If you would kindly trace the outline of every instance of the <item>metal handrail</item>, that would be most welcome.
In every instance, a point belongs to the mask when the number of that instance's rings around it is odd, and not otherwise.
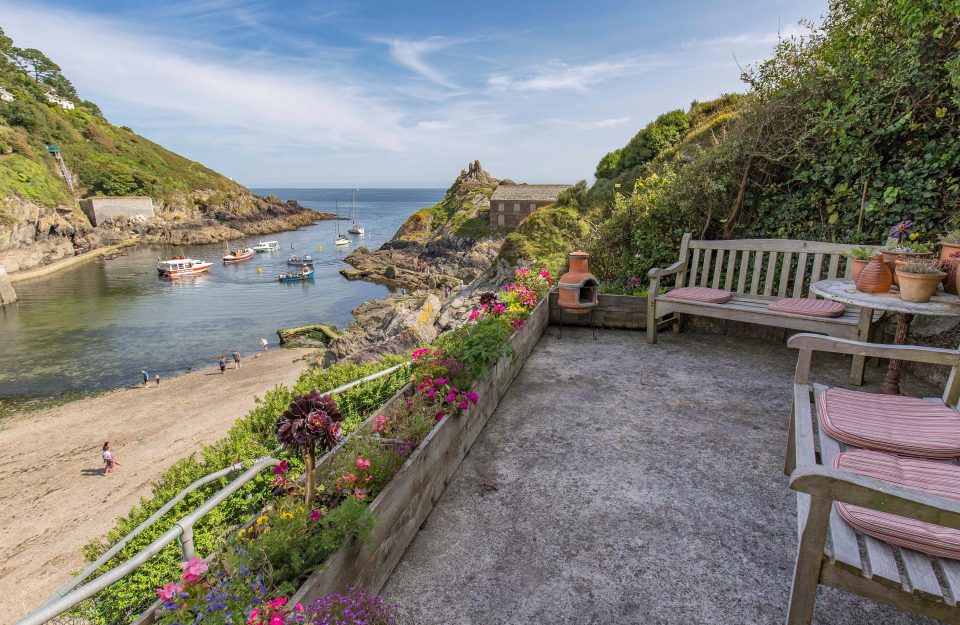
[[[280,460],[270,457],[265,457],[257,460],[241,475],[215,494],[198,508],[181,519],[137,554],[92,581],[78,588],[76,586],[123,548],[130,540],[159,518],[192,491],[201,486],[242,468],[246,463],[238,463],[204,477],[192,483],[68,583],[36,610],[17,623],[17,625],[41,625],[70,609],[131,573],[177,538],[181,540],[184,562],[195,556],[193,544],[193,528],[196,522],[253,478],[263,469],[280,464]],[[363,383],[383,377],[411,364],[409,360],[325,392],[330,395],[341,393]]]

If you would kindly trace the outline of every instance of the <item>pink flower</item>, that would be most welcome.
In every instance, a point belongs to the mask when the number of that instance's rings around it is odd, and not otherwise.
[[[195,581],[208,570],[208,566],[201,558],[194,556],[190,561],[181,563],[181,567],[183,570],[182,578],[188,582],[193,582]]]
[[[432,388],[431,388],[426,391],[426,396],[430,398],[432,398],[436,396],[436,390]]]
[[[435,385],[443,385],[449,383],[449,378],[436,378],[434,381]]]
[[[449,390],[446,396],[446,401],[449,403],[453,403],[455,400],[456,402],[457,394],[456,390]]]
[[[520,277],[528,275],[529,271],[528,270],[524,268],[520,268],[515,271],[515,276]]]
[[[254,608],[251,612],[248,618],[247,622],[248,624],[252,624],[256,622],[257,617],[259,613],[259,608]]]
[[[429,354],[431,350],[428,348],[420,348],[412,352],[411,357],[414,360],[418,360],[423,357]]]
[[[476,404],[479,398],[477,394],[473,392],[467,392],[466,395],[467,399],[474,404]]]
[[[442,419],[445,415],[446,414],[442,411],[440,411],[435,414],[435,420],[438,421]]]
[[[277,466],[274,466],[272,470],[274,474],[281,475],[285,474],[289,470],[289,466],[286,460],[282,460]]]
[[[544,269],[539,272],[539,274],[541,277],[549,279],[550,277],[550,273],[548,270]]]
[[[494,315],[498,316],[503,313],[506,309],[506,307],[502,304],[498,303],[493,307],[492,311]]]
[[[180,592],[184,589],[184,584],[176,584],[170,581],[161,588],[156,589],[156,592],[159,598],[163,601],[169,601],[178,597]]]
[[[283,607],[288,601],[287,597],[277,597],[270,603],[274,607]]]
[[[300,612],[304,611],[304,608],[301,603],[297,603],[295,606],[295,610]]]
[[[321,518],[321,514],[319,510],[317,509],[313,509],[315,510],[312,510],[309,516],[310,521],[316,521],[320,519]]]
[[[361,457],[358,457],[356,464],[359,469],[366,469],[371,466],[371,462],[369,459],[365,459]]]
[[[277,612],[273,614],[270,621],[270,625],[283,625],[283,618],[282,613]]]
[[[458,405],[461,409],[465,409],[468,408],[468,404],[469,405],[467,400],[462,400]]]
[[[354,494],[357,499],[361,501],[365,499],[365,493],[362,489],[358,488],[354,489]]]
[[[522,329],[525,325],[525,321],[521,319],[517,319],[512,322],[512,327],[518,330]]]
[[[479,310],[472,310],[469,316],[469,321],[474,321],[481,314]]]

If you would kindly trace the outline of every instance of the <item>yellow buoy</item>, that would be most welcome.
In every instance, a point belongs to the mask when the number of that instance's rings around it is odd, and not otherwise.
[[[258,267],[257,271],[258,273],[262,273],[262,268],[260,267]]]
[[[320,251],[324,250],[323,249],[322,243],[317,245],[317,250]]]

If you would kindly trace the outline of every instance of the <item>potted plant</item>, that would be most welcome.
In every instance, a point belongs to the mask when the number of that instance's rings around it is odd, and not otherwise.
[[[932,256],[932,248],[927,244],[914,242],[916,235],[913,231],[914,222],[910,220],[904,220],[891,228],[889,232],[890,240],[893,244],[881,249],[884,261],[894,275],[894,283],[897,284],[896,269],[897,259],[912,260]]]
[[[279,443],[284,448],[299,455],[305,461],[305,505],[309,506],[313,501],[315,493],[315,462],[317,451],[323,452],[332,448],[341,438],[340,423],[344,418],[330,394],[322,394],[315,389],[309,393],[295,397],[276,424],[276,435]]]
[[[954,229],[944,234],[940,240],[941,245],[940,258],[944,265],[944,270],[949,274],[944,282],[945,291],[952,294],[958,294],[958,285],[957,283],[958,273],[957,269],[960,264],[960,229]]]
[[[869,262],[870,258],[876,252],[873,249],[864,247],[855,247],[844,253],[851,265],[851,278],[855,282],[861,271]]]
[[[928,301],[936,291],[940,283],[948,275],[942,269],[942,261],[931,259],[917,259],[903,264],[897,269],[897,273],[900,290],[900,298],[906,301],[921,303]]]

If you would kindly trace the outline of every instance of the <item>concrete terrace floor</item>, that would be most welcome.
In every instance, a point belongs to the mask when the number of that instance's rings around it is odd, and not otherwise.
[[[578,624],[678,624],[759,625],[784,623],[796,545],[795,497],[782,470],[796,352],[785,346],[753,339],[702,334],[662,334],[659,345],[648,346],[639,332],[600,330],[595,343],[587,329],[567,328],[559,341],[556,327],[550,326],[381,593],[387,601],[399,603],[408,622],[420,625]],[[932,622],[834,589],[819,588],[815,623],[823,625],[906,625]],[[814,381],[845,384],[849,360],[815,355]],[[928,395],[935,391],[904,375],[904,392]],[[870,363],[867,388],[877,389],[883,372]]]

